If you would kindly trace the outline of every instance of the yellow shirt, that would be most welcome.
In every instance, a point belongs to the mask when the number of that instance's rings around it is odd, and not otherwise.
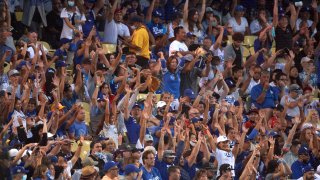
[[[133,44],[141,48],[141,51],[137,51],[132,49],[129,50],[132,51],[136,53],[136,55],[142,56],[146,58],[150,59],[149,44],[149,38],[148,31],[147,31],[145,26],[141,26],[133,32],[132,39],[132,44]]]

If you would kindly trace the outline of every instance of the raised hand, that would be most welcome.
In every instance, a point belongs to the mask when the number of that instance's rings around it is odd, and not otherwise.
[[[271,135],[268,139],[268,142],[272,145],[276,144],[275,143],[275,140]]]

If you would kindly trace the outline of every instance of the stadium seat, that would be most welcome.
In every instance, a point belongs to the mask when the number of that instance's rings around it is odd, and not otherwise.
[[[109,44],[103,43],[102,46],[103,49],[105,54],[108,54],[115,53],[117,49],[117,46],[114,44]]]
[[[244,45],[250,48],[251,47],[253,47],[254,42],[257,38],[257,36],[245,36],[244,39]]]
[[[87,125],[89,125],[90,119],[90,104],[85,102],[82,102],[82,106],[85,111],[85,121]]]

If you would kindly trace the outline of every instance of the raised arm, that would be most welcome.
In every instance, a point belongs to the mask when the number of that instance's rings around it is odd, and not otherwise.
[[[296,28],[295,24],[296,26],[297,15],[295,7],[293,3],[289,3],[289,9],[291,14],[290,17],[290,25],[292,30],[294,30]]]
[[[77,76],[75,84],[75,91],[77,95],[80,91],[82,87],[83,83],[82,78],[81,66],[79,63],[76,67],[77,71]]]
[[[206,6],[206,0],[202,0],[202,4],[201,11],[199,15],[199,22],[202,22],[203,18],[205,14]]]
[[[183,22],[186,23],[188,22],[188,18],[189,6],[189,0],[186,0],[184,5],[183,14]]]
[[[80,155],[84,140],[84,138],[85,137],[81,136],[79,141],[81,142],[78,143],[78,147],[74,155],[71,160],[72,164],[73,167],[74,165],[77,161],[79,159]]]
[[[273,26],[275,29],[278,25],[278,16],[279,18],[278,11],[278,0],[274,0],[273,13]]]
[[[151,21],[152,17],[152,13],[154,9],[155,1],[156,0],[152,0],[147,12],[146,17],[146,19],[145,19],[147,23]]]

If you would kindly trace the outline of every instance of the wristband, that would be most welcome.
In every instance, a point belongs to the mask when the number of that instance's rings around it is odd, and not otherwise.
[[[98,85],[96,85],[96,88],[100,88],[100,86]]]

